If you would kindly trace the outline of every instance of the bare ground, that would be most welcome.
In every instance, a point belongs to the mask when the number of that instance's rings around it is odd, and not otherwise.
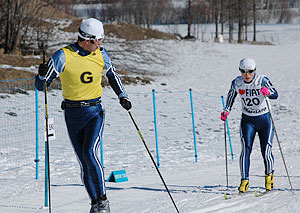
[[[160,32],[155,30],[147,29],[141,27],[133,24],[120,23],[118,24],[108,24],[104,25],[105,32],[107,36],[119,38],[124,39],[128,42],[137,40],[160,39],[176,39],[176,36]],[[19,67],[29,67],[33,65],[39,65],[42,61],[41,57],[28,56],[24,56],[18,51],[13,54],[4,54],[0,49],[0,64],[9,65]],[[0,68],[0,80],[10,80],[26,78],[34,76],[34,73],[23,70],[18,70],[10,68]],[[124,84],[149,84],[154,79],[141,75],[134,77],[130,76],[130,72],[121,68],[122,69],[117,71],[120,75],[121,79]],[[62,30],[69,32],[77,32],[81,22],[81,20],[77,19],[73,19],[73,24]],[[104,77],[103,86],[107,86],[108,84]]]

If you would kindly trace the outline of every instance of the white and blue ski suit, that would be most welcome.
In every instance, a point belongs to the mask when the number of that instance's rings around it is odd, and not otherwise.
[[[101,81],[103,68],[107,70],[106,75],[111,86],[119,99],[128,96],[115,69],[111,62],[110,56],[104,48],[100,47],[94,52],[89,52],[81,48],[77,43],[75,43],[56,51],[48,61],[48,71],[45,78],[49,87],[53,79],[59,76],[61,80],[64,100],[62,104],[69,136],[81,168],[81,174],[82,180],[92,202],[96,200],[100,196],[106,194],[104,173],[102,165],[97,154],[102,136],[104,124],[105,113],[101,103],[102,86]],[[44,90],[44,78],[37,74],[35,83],[37,90]]]
[[[260,142],[261,153],[264,161],[265,171],[267,175],[273,172],[274,164],[274,158],[272,152],[272,143],[274,131],[266,101],[270,99],[277,99],[278,95],[277,91],[273,86],[268,77],[255,73],[252,81],[248,83],[243,80],[242,76],[238,76],[232,81],[230,90],[229,91],[227,97],[225,110],[230,111],[238,93],[240,95],[242,107],[242,116],[240,126],[241,151],[240,160],[240,169],[242,180],[249,180],[250,157],[256,132],[258,134]],[[260,89],[263,87],[267,87],[271,95],[266,98],[261,94]]]

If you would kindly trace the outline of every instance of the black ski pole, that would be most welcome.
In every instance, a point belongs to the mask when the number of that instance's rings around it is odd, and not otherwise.
[[[226,171],[226,175],[227,189],[228,187],[228,168],[227,153],[227,145],[226,130],[226,119],[224,122],[224,131],[225,147],[225,157]],[[223,96],[221,96],[222,102],[224,109],[225,111],[225,107],[224,100]]]
[[[268,101],[267,97],[265,97],[265,98],[267,105],[268,110],[270,114],[270,116],[274,129],[275,134],[278,144],[281,155],[283,162],[287,175],[288,179],[291,189],[292,192],[293,190],[292,184],[291,182],[287,167],[285,161],[281,147],[278,137],[277,132],[276,130],[274,121],[272,115]]]
[[[134,125],[135,126],[142,141],[152,161],[162,181],[169,195],[170,199],[171,199],[173,204],[174,204],[174,208],[175,207],[177,212],[179,213],[179,211],[172,197],[164,180],[154,160],[152,155],[151,154],[151,153],[148,148],[146,143],[137,125],[130,111],[128,111],[129,114],[132,121],[133,121]]]
[[[47,98],[47,85],[46,76],[44,80],[44,84],[45,102],[45,112],[46,130],[46,142],[45,140],[46,154],[47,158],[46,159],[47,163],[47,167],[48,177],[47,175],[48,183],[48,191],[49,209],[49,213],[51,213],[51,201],[50,184],[50,165],[49,148],[49,138],[48,121],[48,115]],[[43,64],[47,63],[46,62],[45,59],[46,55],[45,51],[44,42],[42,43],[43,53]]]

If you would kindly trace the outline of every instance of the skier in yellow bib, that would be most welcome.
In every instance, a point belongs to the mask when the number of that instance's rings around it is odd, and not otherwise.
[[[49,87],[54,78],[59,76],[61,80],[64,99],[62,103],[62,108],[65,114],[65,119],[69,136],[80,165],[82,180],[91,200],[91,208],[90,213],[109,213],[110,209],[109,202],[106,195],[105,181],[103,168],[97,155],[97,151],[103,134],[104,120],[105,114],[101,103],[102,85],[101,87],[102,70],[107,69],[106,75],[111,86],[118,97],[121,106],[127,110],[131,109],[131,103],[119,77],[114,67],[111,62],[110,56],[104,48],[100,46],[104,38],[104,31],[102,22],[93,18],[82,20],[82,23],[79,29],[78,38],[77,42],[70,45],[59,50],[52,55],[47,64],[41,64],[39,67],[39,73],[36,77],[35,85],[38,90],[44,90],[44,80]]]

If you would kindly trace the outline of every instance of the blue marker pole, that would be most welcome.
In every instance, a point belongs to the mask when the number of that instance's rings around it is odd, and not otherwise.
[[[156,147],[157,159],[157,163],[158,169],[160,165],[159,158],[159,152],[158,143],[157,128],[156,112],[156,106],[155,95],[155,91],[153,88],[152,92],[153,96],[153,105],[154,121],[155,133]]]
[[[195,157],[195,162],[197,162],[197,146],[196,141],[195,126],[194,116],[193,101],[192,94],[192,90],[190,87],[189,91],[190,95],[190,99],[191,109],[192,117],[193,133],[194,141]]]
[[[49,190],[48,192],[49,186],[48,182],[49,184],[48,177],[49,179],[48,168],[48,155],[47,146],[45,146],[45,205],[44,203],[45,207],[46,207],[50,206],[48,204],[49,196],[48,198]]]
[[[233,150],[232,147],[230,134],[228,122],[226,119],[227,133],[228,131],[228,137],[230,145],[231,152],[232,160],[234,160]],[[223,107],[223,109],[225,109],[224,98],[225,97],[221,96]]]
[[[38,113],[38,91],[39,90],[35,89],[35,99],[36,109],[35,107],[36,113],[36,160],[35,158],[36,166],[36,179],[40,178],[39,177],[39,125],[38,116],[39,118]]]

